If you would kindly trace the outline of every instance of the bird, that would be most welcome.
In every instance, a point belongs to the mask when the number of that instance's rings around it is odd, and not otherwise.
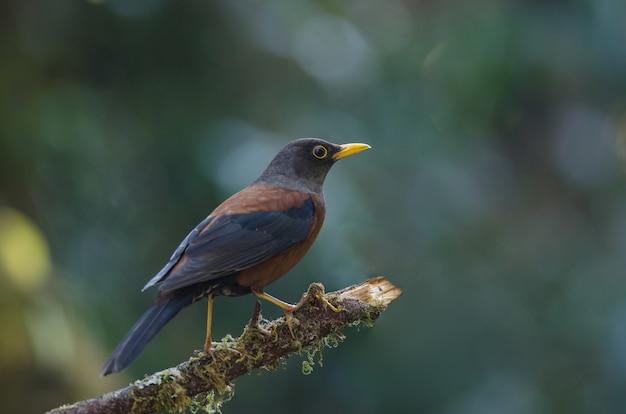
[[[295,266],[308,251],[321,229],[326,212],[323,185],[329,170],[339,160],[372,147],[362,143],[334,144],[318,138],[300,138],[288,143],[277,153],[263,172],[252,184],[231,196],[219,205],[187,235],[175,250],[168,262],[143,288],[141,292],[158,285],[158,292],[153,303],[134,325],[116,347],[102,368],[101,376],[121,371],[131,364],[143,349],[164,326],[184,308],[204,298],[208,298],[207,327],[204,351],[212,351],[211,330],[213,302],[216,296],[234,297],[251,294],[279,306],[288,318],[297,307],[265,292],[265,287],[280,278]]]

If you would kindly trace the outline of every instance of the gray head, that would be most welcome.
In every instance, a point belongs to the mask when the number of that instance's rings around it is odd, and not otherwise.
[[[307,192],[322,193],[322,188],[325,177],[332,166],[338,160],[370,148],[368,144],[354,143],[338,145],[316,138],[302,138],[286,144],[276,155],[255,183]]]

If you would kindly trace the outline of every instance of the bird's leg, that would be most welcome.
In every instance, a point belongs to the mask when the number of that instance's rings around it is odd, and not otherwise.
[[[295,305],[290,304],[268,294],[262,291],[257,291],[253,290],[253,293],[258,297],[266,300],[270,302],[284,310],[285,316],[286,321],[292,336],[293,336],[292,324],[293,312],[301,306],[302,301]]]
[[[204,350],[209,352],[213,350],[211,338],[212,311],[213,307],[213,295],[209,294],[207,297],[208,302],[207,313],[207,326],[206,337],[204,346]]]
[[[333,312],[337,313],[341,312],[341,309],[340,308],[335,306],[328,301],[324,295],[320,294],[316,295],[319,300],[320,300],[328,306]]]
[[[293,312],[302,306],[302,305],[306,299],[306,294],[302,296],[301,300],[297,304],[293,305],[283,301],[266,293],[262,291],[257,291],[253,290],[253,293],[258,297],[266,300],[274,304],[279,307],[284,311],[287,324],[293,336],[292,326],[291,324],[293,316]],[[318,294],[317,298],[327,305],[333,312],[341,312],[341,309],[335,306],[328,301],[322,294]]]
[[[290,304],[268,294],[262,291],[254,291],[253,289],[253,293],[258,297],[266,300],[281,308],[287,314],[292,314],[299,306],[299,304],[295,305]]]
[[[322,302],[331,310],[336,313],[342,312],[340,308],[334,305],[324,296],[323,292],[316,291],[315,294],[315,298]],[[303,305],[307,298],[308,292],[303,294],[300,300],[297,304],[293,305],[294,306],[294,310],[297,309]]]

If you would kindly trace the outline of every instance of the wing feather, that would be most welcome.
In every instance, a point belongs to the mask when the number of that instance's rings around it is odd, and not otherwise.
[[[160,282],[159,290],[171,290],[219,278],[249,268],[281,253],[309,236],[314,218],[314,205],[311,198],[307,198],[301,206],[281,211],[266,211],[225,215],[215,218],[210,216],[197,226],[180,245],[167,265],[147,284],[146,288]]]
[[[171,270],[180,260],[191,240],[195,239],[200,232],[209,225],[213,218],[212,216],[208,216],[203,220],[186,236],[173,253],[168,262],[154,277],[149,280],[142,290],[143,291],[163,281]]]

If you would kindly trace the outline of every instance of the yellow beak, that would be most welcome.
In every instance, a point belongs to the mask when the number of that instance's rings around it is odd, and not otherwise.
[[[346,144],[340,145],[341,150],[333,155],[333,160],[338,160],[365,150],[371,148],[371,146],[367,144],[361,143],[350,143]]]

